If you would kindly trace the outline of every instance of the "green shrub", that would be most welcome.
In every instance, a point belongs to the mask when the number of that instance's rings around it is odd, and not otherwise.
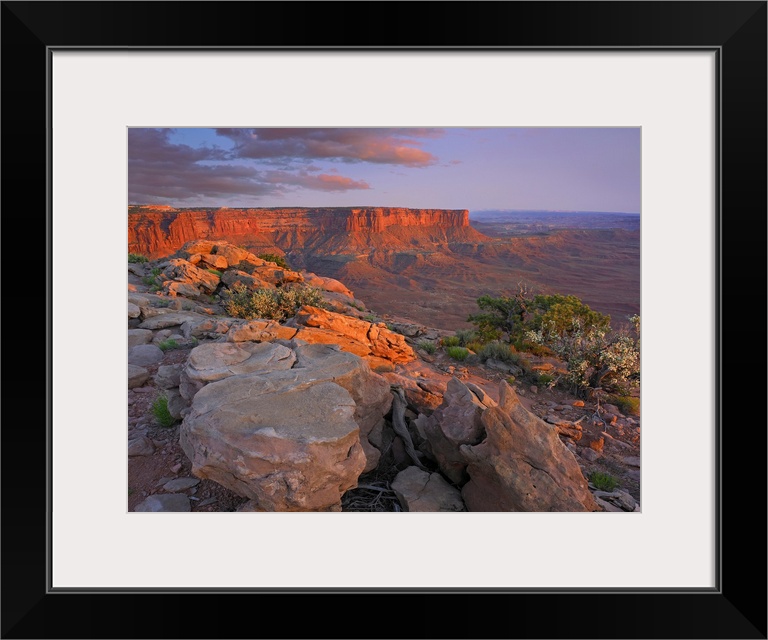
[[[168,400],[166,395],[160,395],[154,401],[151,408],[153,415],[159,424],[164,427],[171,427],[176,423],[176,419],[171,415],[168,406]]]
[[[362,319],[366,321],[371,323],[375,323],[378,322],[378,316],[375,314],[370,314],[364,315]]]
[[[588,479],[598,490],[607,491],[613,491],[619,484],[618,480],[613,476],[607,473],[599,472],[596,471],[589,474]]]
[[[263,260],[274,263],[278,266],[288,270],[290,267],[284,257],[276,254],[266,253],[260,254],[257,257]]]
[[[453,359],[460,361],[464,360],[469,356],[469,352],[466,348],[458,346],[450,346],[446,348],[447,354]]]
[[[626,415],[631,415],[640,416],[640,399],[632,396],[609,395],[604,398],[604,402],[608,404],[614,404]]]
[[[163,271],[158,267],[152,269],[151,274],[142,278],[142,282],[146,285],[150,287],[156,287],[156,289],[150,289],[155,291],[160,289],[158,278]]]
[[[148,257],[142,254],[134,253],[128,253],[128,263],[145,263],[149,261]]]
[[[498,340],[494,340],[482,346],[477,353],[481,360],[484,361],[491,359],[517,364],[521,357],[513,350],[514,348],[507,344]]]
[[[427,340],[423,340],[418,343],[419,348],[420,348],[429,354],[434,354],[437,348],[434,342],[432,342]]]
[[[470,343],[477,340],[478,337],[476,332],[473,330],[459,330],[455,332],[455,336],[459,341],[459,345],[466,347]]]
[[[394,332],[396,332],[394,325],[390,323],[386,323],[386,327],[389,331]]]
[[[286,286],[276,289],[262,288],[251,290],[241,283],[235,283],[232,288],[225,292],[223,305],[227,313],[233,317],[248,319],[264,318],[281,321],[294,316],[299,309],[305,305],[324,307],[321,289],[304,285]]]
[[[538,377],[537,382],[542,385],[548,385],[553,382],[554,382],[555,378],[548,374],[544,373],[540,373]]]
[[[222,275],[222,272],[216,269],[210,268],[205,269],[210,273],[219,277],[223,276]]]
[[[441,345],[447,348],[450,347],[455,347],[460,346],[460,339],[456,336],[448,336],[450,337],[445,337],[441,339]]]
[[[464,346],[475,353],[477,353],[482,349],[483,345],[481,342],[477,341],[473,341],[468,343]]]
[[[166,351],[180,348],[180,346],[175,339],[167,339],[156,344],[162,351]]]

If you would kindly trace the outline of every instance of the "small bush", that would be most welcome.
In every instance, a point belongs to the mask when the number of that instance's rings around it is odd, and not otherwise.
[[[609,395],[604,398],[605,403],[616,405],[625,415],[631,415],[640,416],[640,399],[632,396]]]
[[[496,340],[483,345],[481,349],[477,353],[481,360],[484,361],[491,359],[517,364],[521,357],[506,343]]]
[[[441,338],[441,345],[447,348],[452,347],[456,347],[460,346],[460,339],[456,336],[452,336],[448,337]]]
[[[263,260],[274,263],[278,266],[288,270],[290,267],[284,257],[276,254],[265,253],[263,254],[259,254],[257,257]]]
[[[419,348],[420,348],[429,354],[434,354],[437,348],[434,342],[423,340],[418,343]]]
[[[458,346],[450,346],[446,348],[447,354],[453,359],[460,361],[464,360],[469,356],[469,352],[466,348]]]
[[[180,346],[176,340],[172,339],[168,339],[160,342],[156,345],[163,351],[166,351],[180,348]]]
[[[589,481],[599,490],[606,491],[613,491],[619,484],[617,479],[613,476],[607,473],[599,472],[593,472],[588,477]]]
[[[455,332],[455,336],[459,341],[459,345],[462,346],[467,347],[469,343],[476,341],[478,337],[476,332],[472,330],[459,330]]]
[[[294,316],[299,309],[305,305],[324,307],[321,289],[308,286],[287,286],[276,289],[261,288],[251,291],[241,283],[235,283],[231,289],[225,292],[223,305],[227,313],[233,317],[248,319],[264,318],[281,321]]]
[[[142,254],[134,253],[128,253],[128,263],[145,263],[149,261],[148,257]]]
[[[166,395],[160,395],[154,401],[151,408],[153,415],[159,424],[164,427],[171,427],[176,423],[176,419],[171,415],[168,406],[168,400]]]
[[[210,268],[207,269],[207,271],[212,274],[218,276],[216,277],[220,277],[222,276],[222,272],[216,269]]]
[[[389,323],[386,323],[386,327],[389,331],[394,332],[396,332],[396,330],[393,324]]]
[[[464,346],[470,350],[475,353],[477,353],[482,349],[483,345],[484,344],[478,341],[473,341],[468,343]]]
[[[375,323],[378,322],[378,316],[374,314],[368,314],[362,317],[362,319],[366,321],[371,323]]]
[[[554,377],[550,375],[544,373],[540,373],[538,377],[538,383],[542,385],[547,385],[553,382],[554,381]]]

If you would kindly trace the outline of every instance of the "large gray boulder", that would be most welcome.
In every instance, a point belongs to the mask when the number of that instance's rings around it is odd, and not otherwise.
[[[192,463],[192,473],[199,478],[209,478],[240,495],[250,498],[266,511],[340,511],[342,494],[356,485],[365,465],[365,458],[360,441],[360,429],[353,418],[357,406],[349,392],[314,369],[291,369],[259,374],[231,376],[203,387],[194,397],[190,411],[181,425],[180,444]]]

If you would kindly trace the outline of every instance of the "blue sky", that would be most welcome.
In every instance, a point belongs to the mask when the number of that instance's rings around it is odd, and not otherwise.
[[[641,163],[640,128],[263,128],[220,129],[202,128],[153,129],[133,128],[129,130],[129,203],[134,204],[164,204],[180,207],[389,206],[482,210],[491,209],[640,212]]]

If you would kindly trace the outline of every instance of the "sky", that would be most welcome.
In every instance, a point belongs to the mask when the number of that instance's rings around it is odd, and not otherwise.
[[[272,128],[177,128],[165,129],[129,128],[128,133],[129,204],[162,204],[177,207],[328,207],[373,206],[483,210],[516,210],[582,211],[640,213],[641,187],[641,128]]]

